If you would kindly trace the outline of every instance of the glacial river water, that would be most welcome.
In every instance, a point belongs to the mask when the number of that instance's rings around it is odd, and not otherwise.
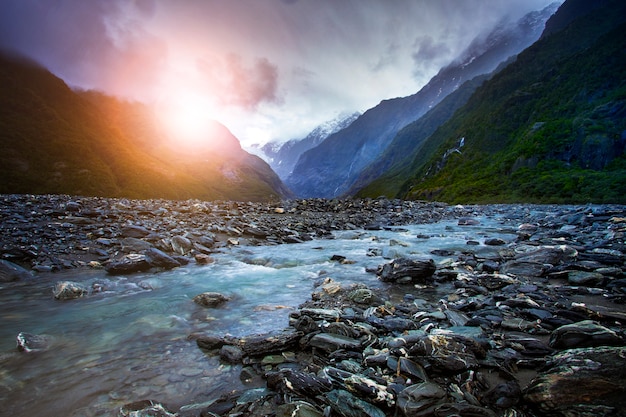
[[[375,275],[365,271],[402,255],[435,259],[437,263],[446,262],[446,257],[431,255],[433,249],[482,252],[485,256],[498,249],[483,244],[486,237],[500,237],[507,241],[515,240],[515,224],[506,224],[502,219],[481,217],[478,226],[459,226],[456,220],[380,231],[355,231],[335,232],[334,238],[279,246],[230,247],[214,255],[215,263],[205,266],[191,265],[166,272],[111,276],[101,270],[71,271],[38,276],[32,281],[0,284],[0,416],[118,416],[121,404],[152,398],[174,411],[185,405],[210,401],[225,392],[247,388],[239,379],[239,367],[225,364],[201,351],[189,335],[196,333],[229,334],[240,336],[286,328],[289,313],[308,298],[321,279],[329,277],[341,283],[361,282],[371,287],[384,287]],[[69,301],[54,300],[52,293],[53,284],[62,280],[71,280],[101,287],[102,291],[83,298]],[[16,337],[21,331],[50,337],[50,346],[46,351],[26,353],[16,351]],[[214,309],[201,308],[192,301],[193,296],[206,291],[216,291],[233,297],[224,306]],[[329,260],[334,255],[344,256],[353,263],[343,264]],[[409,286],[401,290],[419,295],[419,290]],[[469,248],[469,239],[480,243]],[[383,255],[372,256],[372,248]]]

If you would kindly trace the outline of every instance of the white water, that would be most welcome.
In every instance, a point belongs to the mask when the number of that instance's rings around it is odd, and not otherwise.
[[[399,256],[430,258],[442,263],[444,258],[429,254],[432,249],[446,249],[458,252],[468,250],[484,254],[498,250],[482,244],[485,237],[500,237],[508,241],[515,239],[512,229],[497,218],[481,218],[480,226],[458,226],[456,221],[410,226],[388,231],[355,231],[337,232],[333,238],[289,245],[229,248],[214,256],[216,263],[205,266],[192,265],[165,272],[115,277],[98,270],[78,271],[41,275],[29,282],[3,284],[0,288],[0,402],[0,416],[114,416],[122,404],[145,399],[160,401],[174,411],[183,405],[208,401],[227,391],[247,388],[239,380],[239,367],[220,363],[219,359],[205,355],[188,336],[195,333],[247,335],[285,328],[291,311],[310,297],[316,283],[327,276],[341,283],[361,282],[371,287],[386,287],[375,276],[365,271]],[[52,287],[60,280],[74,280],[90,285],[98,283],[106,290],[77,300],[59,301],[52,297]],[[51,339],[50,347],[46,352],[17,353],[15,338],[19,332],[48,335]],[[216,291],[233,297],[222,307],[208,310],[193,303],[192,297],[204,291]],[[329,260],[336,253],[355,263],[345,265]],[[366,256],[372,247],[382,250],[383,256]],[[468,239],[482,242],[477,246],[467,246]],[[392,238],[403,243],[392,245]],[[430,239],[416,238],[426,234]]]

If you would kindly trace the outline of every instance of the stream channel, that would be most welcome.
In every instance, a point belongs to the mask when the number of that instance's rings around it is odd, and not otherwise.
[[[288,327],[288,314],[309,298],[316,285],[327,276],[343,285],[356,282],[385,291],[387,285],[379,281],[375,274],[366,271],[397,257],[431,258],[440,263],[456,259],[430,254],[434,250],[468,251],[468,241],[474,241],[471,250],[483,256],[497,252],[498,248],[484,245],[485,237],[514,241],[516,224],[508,224],[505,219],[497,217],[479,217],[480,225],[460,226],[456,220],[371,231],[357,230],[335,232],[332,238],[294,244],[271,246],[231,246],[214,255],[215,262],[204,266],[192,264],[169,271],[118,276],[107,275],[104,270],[84,269],[37,275],[33,280],[0,284],[0,405],[0,416],[117,416],[123,404],[146,399],[158,400],[174,411],[185,405],[210,401],[229,391],[248,388],[239,380],[239,366],[225,364],[201,351],[189,335],[205,333],[240,336],[270,332]],[[52,294],[54,283],[65,280],[75,281],[100,290],[80,299],[65,301],[55,300]],[[41,352],[17,352],[16,337],[20,331],[50,337],[49,349]],[[192,297],[206,291],[216,291],[233,298],[220,308],[208,309],[193,303]],[[440,297],[444,288],[421,293],[421,289],[404,286],[401,291],[427,298]],[[345,256],[349,263],[330,261],[333,255]]]

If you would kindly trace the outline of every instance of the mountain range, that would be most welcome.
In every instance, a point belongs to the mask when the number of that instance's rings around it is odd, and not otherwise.
[[[407,199],[434,199],[452,202],[507,202],[511,201],[572,203],[599,202],[626,202],[626,30],[626,3],[616,0],[589,2],[582,0],[567,0],[558,11],[546,24],[546,30],[538,41],[518,55],[514,61],[476,89],[464,105],[422,142],[416,130],[419,126],[419,119],[404,132],[416,145],[399,169],[391,169],[356,194],[360,196],[374,196],[382,192]],[[403,182],[396,193],[398,182]]]
[[[406,97],[384,100],[380,104],[364,113],[346,128],[331,135],[319,145],[307,151],[301,155],[290,176],[285,179],[286,184],[301,197],[324,197],[331,198],[345,195],[357,181],[364,170],[382,154],[400,130],[423,115],[466,81],[478,76],[495,70],[501,62],[518,53],[538,39],[548,18],[554,13],[559,4],[555,3],[540,11],[530,13],[513,24],[509,22],[500,24],[486,36],[482,36],[474,40],[467,49],[455,62],[444,68],[425,86],[416,94]]]
[[[256,146],[259,152],[281,179],[285,179],[289,177],[301,154],[317,146],[332,134],[346,128],[361,115],[358,111],[350,114],[343,113],[331,120],[321,124],[312,130],[306,137],[292,139],[285,142],[269,142],[261,146]]]
[[[244,151],[228,129],[215,121],[205,142],[182,146],[163,130],[152,108],[142,103],[126,101],[100,93],[74,90],[39,64],[7,53],[0,53],[0,193],[54,193],[116,197],[258,201],[282,199],[297,197],[380,197],[437,200],[456,203],[515,202],[562,203],[611,202],[626,203],[626,3],[622,0],[569,0],[527,15],[518,22],[502,24],[485,36],[476,39],[456,61],[443,68],[423,89],[411,96],[387,100],[361,114],[346,115],[317,128],[305,138],[281,144],[271,143],[255,149],[270,162]]]

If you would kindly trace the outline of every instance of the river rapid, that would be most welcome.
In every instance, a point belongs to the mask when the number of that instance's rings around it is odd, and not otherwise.
[[[495,214],[478,216],[479,225],[459,225],[458,220],[447,220],[432,224],[409,225],[372,231],[360,230],[336,231],[327,238],[300,243],[265,246],[229,246],[212,255],[215,262],[208,265],[191,264],[168,271],[115,276],[107,275],[104,270],[83,268],[52,273],[40,273],[32,280],[0,284],[0,416],[118,416],[121,405],[151,398],[175,410],[186,405],[206,403],[229,391],[250,388],[239,380],[240,366],[226,364],[204,353],[197,347],[193,335],[210,333],[242,336],[286,328],[289,315],[298,305],[309,299],[316,284],[328,277],[340,283],[359,282],[385,293],[390,288],[369,271],[399,256],[432,259],[440,265],[452,262],[455,257],[446,257],[444,250],[458,254],[469,248],[486,259],[499,248],[483,244],[486,238],[500,238],[507,242],[515,240],[518,223]],[[62,302],[53,298],[52,289],[57,281],[79,281],[93,290],[87,297]],[[49,348],[41,352],[17,352],[16,337],[21,331],[49,337]],[[192,302],[193,296],[206,291],[220,292],[232,298],[222,306],[210,310]],[[412,286],[405,286],[394,296],[403,297],[402,292],[411,292],[423,298],[437,299],[451,289],[443,288],[426,291]],[[335,254],[346,258],[346,263],[330,260]]]

